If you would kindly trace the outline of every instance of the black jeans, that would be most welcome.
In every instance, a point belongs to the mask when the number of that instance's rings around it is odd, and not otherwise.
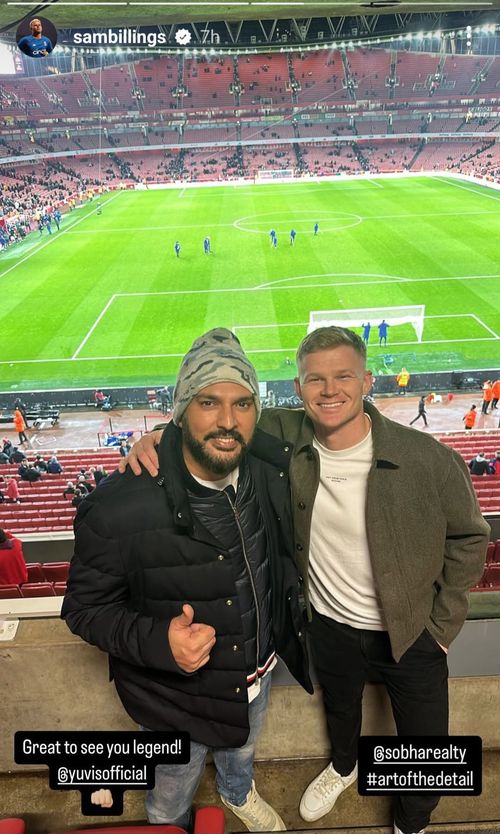
[[[448,674],[446,654],[425,629],[397,664],[392,658],[388,632],[355,629],[313,611],[313,619],[310,625],[310,643],[313,660],[319,682],[322,687],[334,768],[343,776],[353,771],[357,758],[357,744],[361,729],[363,688],[370,672],[377,672],[386,686],[391,702],[398,735],[448,735]],[[404,834],[414,834],[427,826],[432,812],[439,802],[439,797],[425,794],[395,796],[394,815],[395,823]]]

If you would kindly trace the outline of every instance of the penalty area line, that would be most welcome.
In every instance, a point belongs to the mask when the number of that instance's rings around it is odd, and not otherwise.
[[[93,324],[80,344],[71,358],[71,360],[77,359],[78,355],[96,328],[116,297],[116,294],[113,294]]]
[[[74,361],[79,362],[110,361],[114,361],[136,359],[140,360],[164,358],[182,358],[186,352],[180,352],[178,353],[164,353],[110,356],[77,357]],[[493,337],[475,337],[449,340],[451,339],[428,340],[420,342],[416,341],[397,342],[393,342],[385,347],[380,349],[380,353],[387,353],[389,348],[400,346],[424,345],[433,344],[440,344],[444,345],[454,343],[473,342],[498,341],[498,336]],[[67,357],[65,358],[31,359],[17,360],[4,360],[0,361],[0,365],[35,364],[70,362],[72,358]],[[247,349],[246,352],[254,354],[269,353],[276,353],[280,352],[295,353],[296,346],[281,348],[253,349]],[[371,346],[369,344],[369,348],[374,347],[379,348],[375,345]]]
[[[493,330],[480,318],[475,314],[470,314],[480,325],[490,333],[497,339],[499,339],[500,337],[497,333]]]

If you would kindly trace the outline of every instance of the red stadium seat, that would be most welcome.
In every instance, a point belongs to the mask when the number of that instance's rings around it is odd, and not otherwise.
[[[213,806],[208,806],[198,810],[195,815],[194,828],[194,834],[224,834],[224,828],[225,822],[224,813],[221,808]]]
[[[53,585],[55,594],[56,596],[60,596],[60,595],[64,596],[66,592],[67,584],[66,582],[55,582]]]
[[[24,583],[21,587],[21,595],[26,598],[45,597],[55,596],[53,584],[49,582],[40,582],[38,583]]]
[[[487,567],[485,574],[485,580],[487,585],[491,587],[500,587],[500,564],[494,564]]]
[[[28,582],[31,583],[37,582],[41,582],[45,581],[45,576],[42,567],[42,563],[36,562],[38,563],[27,563],[28,577]]]
[[[0,834],[25,834],[25,824],[23,820],[18,818],[7,818],[0,821]]]
[[[486,563],[487,565],[496,560],[494,558],[495,550],[495,544],[492,542],[490,542],[487,547],[486,559]]]
[[[8,585],[0,585],[0,599],[8,599],[21,598],[22,596],[21,591],[19,585],[12,584]],[[0,833],[2,830],[0,828]]]
[[[69,567],[69,562],[51,562],[47,563],[43,563],[42,567],[44,572],[44,580],[51,582],[66,582],[68,577]]]

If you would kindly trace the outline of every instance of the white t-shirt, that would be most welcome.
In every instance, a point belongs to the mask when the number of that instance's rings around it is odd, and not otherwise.
[[[333,451],[326,448],[314,437],[313,444],[319,455],[320,463],[320,480],[312,515],[309,563],[310,597],[313,606],[319,613],[355,628],[373,630],[382,630],[386,628],[373,573],[366,533],[366,517],[365,512],[368,476],[372,463],[372,436],[370,430],[365,438],[353,447],[340,451]]]

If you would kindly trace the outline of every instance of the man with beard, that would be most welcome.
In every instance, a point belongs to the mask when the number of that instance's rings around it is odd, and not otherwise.
[[[191,736],[191,757],[188,765],[161,765],[156,767],[156,786],[145,797],[149,822],[189,826],[191,802],[201,779],[208,750],[212,752],[221,799],[251,832],[284,830],[284,823],[274,809],[258,794],[252,777],[255,742],[264,718],[277,651],[303,686],[312,692],[307,670],[302,619],[298,597],[298,578],[291,554],[293,545],[287,471],[291,447],[255,428],[260,411],[259,389],[255,371],[231,331],[217,328],[197,339],[182,361],[174,394],[173,419],[165,431],[159,448],[159,471],[155,478],[144,472],[138,479],[131,473],[108,477],[79,507],[75,523],[75,547],[62,614],[71,630],[109,654],[112,674],[120,699],[131,717],[148,730],[188,730]],[[99,791],[96,800],[109,807],[110,795]]]

